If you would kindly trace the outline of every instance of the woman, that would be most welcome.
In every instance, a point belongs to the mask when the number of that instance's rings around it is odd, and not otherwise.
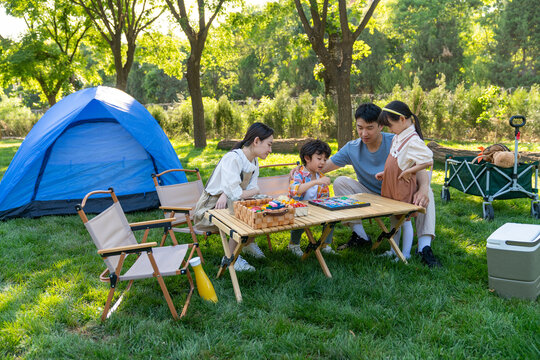
[[[216,209],[224,209],[234,201],[251,197],[260,193],[257,184],[259,172],[258,158],[265,159],[272,150],[273,136],[273,129],[264,124],[257,122],[249,127],[242,141],[238,142],[231,151],[224,155],[216,167],[207,183],[204,191],[195,208],[194,215],[194,225],[198,230],[217,231],[217,228],[204,218],[204,214],[207,210]],[[256,269],[239,255],[234,265],[235,271],[252,271]],[[263,258],[264,254],[255,242],[243,248],[243,252],[250,254],[258,258]],[[236,242],[230,238],[229,245],[233,253]]]

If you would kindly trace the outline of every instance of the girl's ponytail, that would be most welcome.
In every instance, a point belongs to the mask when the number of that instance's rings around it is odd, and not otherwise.
[[[420,123],[420,122],[418,118],[415,114],[412,114],[413,119],[414,123],[415,129],[417,133],[422,140],[424,140],[424,138],[421,130]]]
[[[380,125],[384,126],[388,126],[390,125],[389,121],[398,121],[401,115],[407,119],[411,118],[414,124],[416,131],[421,139],[424,140],[420,125],[420,122],[418,118],[410,109],[404,102],[395,100],[391,102],[383,108],[377,120]]]

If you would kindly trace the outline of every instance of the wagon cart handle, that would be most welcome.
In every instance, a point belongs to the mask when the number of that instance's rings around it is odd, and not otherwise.
[[[519,132],[519,128],[525,125],[526,124],[526,120],[524,116],[520,115],[514,115],[516,116],[512,116],[509,120],[509,124],[513,127],[515,128],[515,136],[518,136]],[[522,122],[518,124],[514,123],[514,119],[521,119],[522,121]]]

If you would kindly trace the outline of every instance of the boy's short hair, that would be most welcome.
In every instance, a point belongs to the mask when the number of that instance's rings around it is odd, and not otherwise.
[[[370,123],[377,122],[378,117],[382,110],[380,107],[372,103],[362,103],[356,110],[355,115],[355,119],[362,118],[365,122]]]
[[[331,154],[331,149],[329,145],[325,142],[321,140],[317,139],[315,140],[311,140],[307,142],[301,147],[299,155],[303,165],[306,165],[305,157],[307,156],[311,159],[314,154],[325,154],[328,159]]]

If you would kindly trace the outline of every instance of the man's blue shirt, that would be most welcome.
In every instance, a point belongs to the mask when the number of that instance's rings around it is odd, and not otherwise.
[[[382,141],[378,150],[373,153],[369,151],[367,147],[360,138],[350,141],[333,156],[329,159],[336,165],[342,167],[348,165],[352,165],[357,176],[358,181],[374,193],[379,194],[381,193],[382,182],[375,178],[376,174],[384,170],[384,166],[390,150],[392,142],[393,134],[382,132]]]

